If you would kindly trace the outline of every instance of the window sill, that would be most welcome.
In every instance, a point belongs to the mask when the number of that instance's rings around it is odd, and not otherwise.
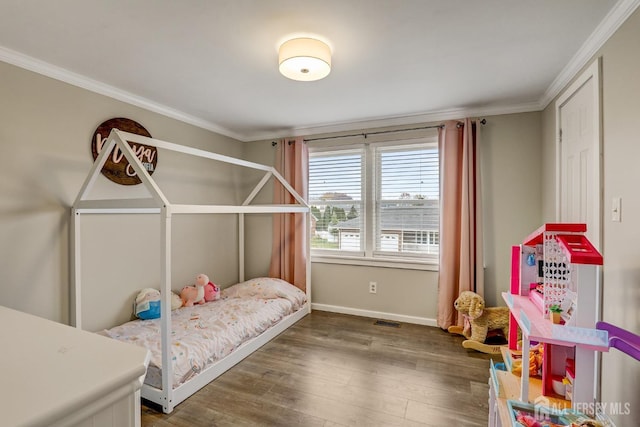
[[[371,257],[356,257],[340,256],[316,255],[311,257],[311,263],[334,264],[377,267],[382,268],[389,268],[413,270],[434,271],[439,271],[439,265],[431,261],[423,261],[391,258]]]

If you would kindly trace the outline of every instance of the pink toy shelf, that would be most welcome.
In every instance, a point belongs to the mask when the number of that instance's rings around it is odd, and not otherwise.
[[[509,350],[516,350],[518,345],[518,327],[522,332],[522,353],[528,355],[531,341],[543,344],[542,385],[542,394],[549,397],[566,398],[566,394],[559,395],[553,388],[553,382],[564,378],[570,381],[570,402],[593,402],[594,395],[596,352],[609,350],[608,331],[595,328],[599,318],[600,287],[598,270],[603,262],[602,256],[584,235],[587,229],[585,224],[575,223],[550,223],[542,226],[525,238],[522,244],[512,247],[512,271],[510,292],[502,295],[510,310]],[[522,368],[521,400],[527,401],[529,371]],[[562,319],[560,324],[552,324],[549,308],[562,309]]]
[[[572,408],[562,413],[575,414],[579,409],[593,406],[598,388],[597,368],[597,353],[609,351],[612,346],[640,361],[640,336],[599,320],[601,306],[600,269],[603,264],[602,256],[584,234],[587,229],[585,224],[571,224],[553,223],[544,225],[525,238],[522,244],[511,247],[512,265],[510,291],[502,294],[510,312],[509,350],[503,350],[503,358],[509,371],[513,365],[508,360],[511,355],[518,357],[518,329],[522,331],[521,354],[523,364],[519,381],[507,372],[496,372],[495,364],[491,365],[489,426],[511,425],[502,417],[508,410],[501,406],[498,397],[506,399],[510,406],[539,408],[545,405],[555,408]],[[537,379],[528,380],[530,373],[526,366],[532,342],[542,344],[541,381]],[[561,324],[552,323],[549,307],[562,309]],[[588,414],[610,425],[604,413]]]

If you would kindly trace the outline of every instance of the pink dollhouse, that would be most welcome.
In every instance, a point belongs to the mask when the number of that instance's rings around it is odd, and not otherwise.
[[[582,407],[595,401],[597,389],[596,367],[597,351],[608,351],[607,333],[595,328],[600,316],[600,267],[603,262],[602,257],[585,236],[586,224],[545,224],[526,238],[522,244],[512,248],[512,272],[510,292],[502,294],[511,311],[510,324],[509,350],[517,350],[517,329],[522,330],[522,354],[528,354],[532,341],[542,345],[543,362],[541,367],[542,385],[542,395],[569,400],[572,407]],[[522,369],[521,400],[527,401],[529,370]],[[552,323],[551,311],[560,312],[561,321],[557,324]]]
[[[554,416],[566,420],[584,416],[583,409],[597,407],[598,393],[598,372],[597,353],[614,347],[640,361],[640,336],[599,320],[601,301],[600,269],[603,263],[602,257],[585,236],[586,224],[551,223],[544,225],[527,237],[522,244],[512,247],[512,269],[510,291],[502,294],[510,310],[509,345],[501,350],[507,370],[498,369],[496,364],[491,363],[489,386],[489,427],[518,425],[515,414],[529,413],[537,419],[547,420]],[[614,426],[605,413],[586,413],[608,426]],[[553,312],[561,313],[558,323],[552,322]],[[519,375],[514,368],[519,357],[522,364]],[[536,350],[541,357],[529,358],[532,347]],[[518,330],[522,333],[520,349]],[[542,377],[530,379],[530,375]]]

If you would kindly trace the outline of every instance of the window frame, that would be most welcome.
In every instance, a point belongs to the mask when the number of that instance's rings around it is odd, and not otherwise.
[[[432,134],[428,136],[418,138],[391,140],[384,140],[351,144],[331,144],[326,142],[318,144],[309,143],[309,150],[310,156],[316,153],[328,154],[354,150],[362,150],[362,172],[361,191],[362,219],[361,232],[364,236],[360,251],[346,251],[315,249],[311,247],[311,261],[315,263],[373,266],[378,267],[438,271],[439,267],[439,255],[428,255],[375,251],[376,242],[375,238],[376,230],[375,217],[377,182],[376,148],[382,147],[387,148],[397,146],[421,145],[428,144],[437,147],[437,135]]]

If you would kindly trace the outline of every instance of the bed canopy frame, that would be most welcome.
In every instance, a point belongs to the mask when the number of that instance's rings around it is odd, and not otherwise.
[[[307,238],[306,259],[306,288],[307,302],[305,306],[260,335],[243,344],[228,356],[211,365],[195,377],[175,388],[172,387],[173,370],[171,360],[171,292],[172,216],[182,214],[238,214],[239,282],[244,281],[244,237],[244,215],[255,213],[306,213],[306,229],[311,230],[310,208],[307,203],[273,167],[264,165],[131,133],[113,129],[93,165],[72,207],[71,216],[72,287],[71,322],[78,328],[82,329],[82,314],[81,245],[80,230],[81,218],[88,214],[155,214],[160,216],[160,271],[161,317],[160,322],[162,357],[162,389],[143,384],[141,397],[162,405],[164,412],[169,413],[178,404],[276,336],[310,312],[310,242]],[[127,141],[155,147],[160,150],[167,150],[262,171],[264,175],[241,205],[200,205],[171,203],[140,161]],[[127,199],[97,198],[89,197],[92,189],[112,151],[118,147],[149,192],[149,197]],[[282,205],[270,204],[250,205],[260,191],[271,179],[277,180],[293,196],[294,202]]]

